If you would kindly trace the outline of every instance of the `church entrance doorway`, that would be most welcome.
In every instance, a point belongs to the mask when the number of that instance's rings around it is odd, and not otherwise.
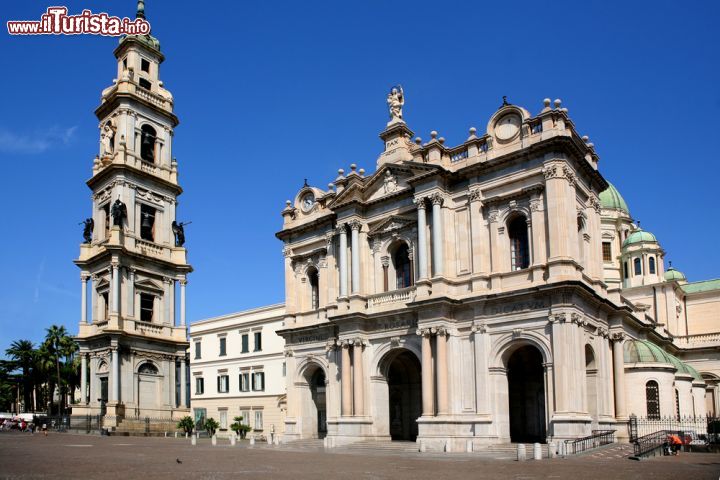
[[[507,368],[509,403],[510,436],[512,442],[527,443],[546,442],[546,434],[545,404],[543,359],[540,351],[533,346],[527,345],[519,348],[513,352],[508,361]]]
[[[325,375],[322,369],[317,368],[311,377],[310,385],[311,395],[315,408],[317,423],[317,438],[324,438],[327,434],[326,393],[326,380]]]
[[[390,361],[387,371],[388,399],[390,436],[394,440],[415,441],[418,434],[417,418],[421,416],[422,411],[421,400],[421,365],[417,357],[409,351],[403,349],[402,352],[393,357]]]

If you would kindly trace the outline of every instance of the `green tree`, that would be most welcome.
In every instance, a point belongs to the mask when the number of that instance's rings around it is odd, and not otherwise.
[[[15,340],[5,352],[12,360],[15,368],[19,368],[22,372],[23,398],[26,412],[29,410],[34,411],[34,406],[32,402],[32,392],[33,388],[32,381],[32,370],[34,366],[36,358],[36,351],[32,342],[28,340]]]
[[[211,437],[214,435],[216,431],[220,426],[219,424],[214,418],[210,417],[205,420],[205,427]]]
[[[230,427],[241,439],[245,438],[247,433],[253,429],[249,425],[242,424],[243,416],[234,416],[234,423]]]
[[[193,429],[195,425],[194,422],[193,418],[190,416],[185,416],[179,422],[178,421],[177,428],[182,429],[185,433],[189,435],[192,434]]]
[[[54,361],[55,365],[56,380],[56,384],[59,394],[59,403],[58,405],[59,413],[64,413],[65,407],[65,395],[66,387],[62,381],[61,372],[61,358],[66,356],[67,346],[71,340],[65,327],[61,325],[52,325],[46,329],[46,333],[45,344],[50,355]],[[51,390],[50,393],[51,397],[55,391]]]

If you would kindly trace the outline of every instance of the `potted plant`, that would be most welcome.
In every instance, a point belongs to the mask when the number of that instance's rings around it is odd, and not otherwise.
[[[241,439],[245,438],[247,433],[253,429],[251,427],[242,423],[243,418],[242,416],[234,417],[234,423],[230,427]]]
[[[185,416],[177,423],[177,428],[182,429],[186,435],[191,435],[194,427],[195,426],[193,418],[190,416]]]

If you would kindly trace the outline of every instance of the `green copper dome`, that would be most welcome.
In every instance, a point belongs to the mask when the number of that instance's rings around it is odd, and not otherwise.
[[[623,243],[623,247],[633,244],[638,243],[643,243],[652,242],[657,243],[656,237],[651,233],[639,228],[629,235]]]
[[[625,341],[623,346],[625,363],[665,363],[672,364],[668,354],[658,346],[648,341],[642,340],[633,340],[635,339]]]
[[[609,186],[607,189],[600,193],[599,197],[602,208],[607,209],[619,210],[624,212],[629,215],[630,214],[629,209],[625,201],[613,184],[608,182]]]
[[[681,272],[677,270],[672,267],[670,267],[664,274],[664,279],[667,281],[685,281],[686,279],[685,275]]]

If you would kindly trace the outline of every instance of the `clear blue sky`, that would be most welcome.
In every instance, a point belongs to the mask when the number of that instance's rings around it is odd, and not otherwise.
[[[190,261],[195,268],[188,285],[188,317],[190,321],[284,300],[281,243],[273,236],[281,227],[281,209],[303,184],[303,178],[322,188],[352,162],[372,172],[382,145],[377,136],[387,121],[385,95],[390,86],[401,82],[406,92],[405,118],[416,134],[426,139],[437,129],[450,146],[463,142],[471,125],[482,131],[504,96],[537,114],[545,97],[561,98],[580,132],[595,142],[603,174],[618,187],[644,228],[656,233],[670,260],[693,281],[720,277],[718,202],[720,115],[720,52],[717,31],[720,1],[579,2],[575,1],[459,2],[192,2],[147,0],[146,13],[166,57],[160,75],[175,97],[180,126],[176,129],[174,146],[184,190],[177,218],[194,223],[186,228]],[[117,70],[112,52],[118,39],[93,36],[9,37],[4,26],[6,20],[37,19],[51,3],[26,0],[2,3],[0,141],[0,209],[0,352],[19,337],[39,341],[48,325],[59,322],[75,333],[80,314],[80,272],[74,264],[82,237],[79,222],[91,213],[90,190],[85,186],[98,148],[98,122],[92,113]],[[87,8],[120,16],[135,16],[133,0],[91,1],[65,2],[72,14]]]

